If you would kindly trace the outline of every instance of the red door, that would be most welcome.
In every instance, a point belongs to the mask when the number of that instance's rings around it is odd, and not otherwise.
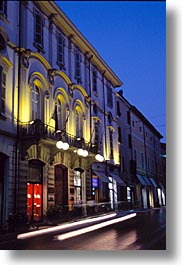
[[[27,183],[27,210],[28,220],[31,221],[41,221],[42,217],[42,184],[36,183]]]

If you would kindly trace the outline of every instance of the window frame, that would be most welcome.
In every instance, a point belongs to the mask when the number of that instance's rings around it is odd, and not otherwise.
[[[107,104],[111,109],[113,106],[113,94],[112,96],[113,92],[112,94],[112,88],[110,84],[107,84]]]
[[[75,123],[76,121],[75,128],[75,136],[78,138],[83,138],[83,127],[82,116],[82,112],[80,108],[76,107],[75,110]]]
[[[57,109],[58,123],[58,129],[61,130],[66,130],[66,106],[65,101],[61,98],[59,97],[62,95],[58,94],[56,98]]]
[[[44,30],[45,20],[43,14],[41,12],[34,8],[34,41],[33,45],[37,48],[40,53],[41,50],[41,52],[45,53],[44,48]],[[40,32],[37,31],[37,17],[39,17],[40,21],[39,25],[40,29]],[[37,39],[38,37],[37,38],[38,34],[40,37],[40,41]]]
[[[36,85],[34,83],[31,89],[32,95],[31,93],[31,98],[32,102],[31,107],[32,108],[31,111],[31,116],[32,120],[40,119],[41,121],[41,94],[40,87],[39,87]],[[34,95],[35,95],[38,90],[38,93],[37,93],[39,97],[38,100],[38,102],[35,102]],[[37,112],[36,110],[37,108]]]
[[[97,77],[97,71],[95,67],[92,71],[92,85],[93,93],[97,94],[97,79],[98,75]]]
[[[57,65],[58,65],[62,68],[64,68],[65,64],[65,39],[62,34],[61,32],[57,32]]]
[[[81,52],[77,49],[75,49],[75,78],[79,84],[80,82],[81,84]]]
[[[6,94],[7,78],[7,73],[5,72],[3,67],[1,65],[0,67],[0,118],[5,119],[6,109]],[[5,80],[5,82],[3,85],[3,80]],[[2,112],[2,108],[4,109]]]
[[[117,116],[120,117],[121,116],[120,103],[117,99],[117,105],[116,103],[117,107]]]

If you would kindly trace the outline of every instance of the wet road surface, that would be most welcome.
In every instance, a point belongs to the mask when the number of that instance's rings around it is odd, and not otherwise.
[[[137,216],[129,220],[119,223],[87,233],[67,239],[62,240],[58,240],[56,236],[60,234],[60,232],[52,233],[27,239],[22,240],[18,239],[7,242],[4,244],[0,243],[0,249],[10,249],[19,250],[23,249],[36,250],[101,250],[160,250],[166,250],[166,211],[165,207],[160,209],[155,209],[147,212],[137,213]]]

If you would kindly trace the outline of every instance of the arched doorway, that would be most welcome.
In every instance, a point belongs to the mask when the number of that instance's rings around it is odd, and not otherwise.
[[[37,222],[42,220],[43,208],[43,169],[44,163],[38,160],[33,159],[29,161],[28,165],[28,169],[27,188],[27,214],[29,222]]]
[[[60,207],[65,210],[68,210],[68,175],[68,171],[66,167],[62,165],[56,165],[55,168],[55,205]]]

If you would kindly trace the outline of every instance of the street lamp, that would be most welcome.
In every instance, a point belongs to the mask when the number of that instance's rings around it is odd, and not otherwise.
[[[102,156],[103,155],[97,154],[95,157],[96,160],[100,162],[103,162],[104,161],[104,157]]]
[[[69,144],[65,142],[65,143],[61,141],[59,141],[56,143],[56,147],[59,149],[68,150],[69,148]]]
[[[78,148],[77,154],[80,156],[87,157],[88,155],[88,151],[81,148],[79,150]]]

